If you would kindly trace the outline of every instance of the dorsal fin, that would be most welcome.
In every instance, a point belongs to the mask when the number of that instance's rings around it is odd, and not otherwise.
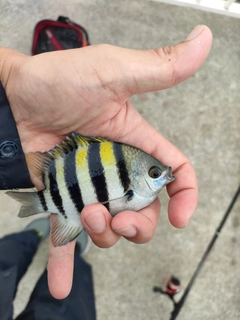
[[[43,179],[42,178],[44,173],[49,165],[49,163],[53,160],[51,156],[48,152],[43,153],[39,152],[35,152],[33,153],[29,153],[25,155],[26,160],[30,175],[32,181],[38,190],[43,190],[45,187],[43,183]]]
[[[52,159],[49,153],[47,152],[43,153],[39,152],[33,152],[35,153],[30,153],[26,154],[26,157],[28,166],[34,174],[34,175],[39,176],[40,176],[44,173]]]
[[[87,148],[89,144],[95,143],[99,143],[110,140],[104,138],[98,137],[85,137],[80,135],[76,133],[72,133],[70,138],[67,135],[66,139],[61,142],[61,144],[57,145],[53,148],[48,151],[44,152],[38,152],[30,153],[26,154],[26,159],[30,173],[31,179],[35,186],[39,189],[43,189],[44,187],[42,180],[43,175],[47,170],[51,161],[60,157],[62,157],[66,154],[80,147]]]
[[[62,154],[66,154],[71,151],[80,147],[84,148],[88,147],[89,144],[96,143],[100,143],[106,141],[110,141],[106,139],[98,137],[85,137],[81,135],[74,133],[73,132],[69,138],[67,135],[66,139],[61,142],[61,144],[57,145],[53,148],[43,154],[47,154],[49,157],[54,159],[59,157],[64,155]]]
[[[90,137],[92,136],[87,137],[80,135],[76,133],[73,133],[72,132],[70,140],[71,138],[75,144],[77,144],[78,148],[80,146],[85,147],[89,145],[90,144],[95,143],[99,143],[107,141],[111,141],[109,139],[100,137]]]

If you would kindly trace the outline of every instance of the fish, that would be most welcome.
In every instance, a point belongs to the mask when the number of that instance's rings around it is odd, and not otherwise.
[[[79,235],[83,228],[79,216],[83,208],[87,205],[98,202],[104,205],[113,216],[124,210],[137,211],[147,206],[156,199],[161,189],[169,183],[175,180],[171,167],[163,165],[158,160],[136,147],[99,137],[86,137],[74,133],[53,148],[48,151],[30,153],[26,155],[27,162],[33,169],[35,175],[41,178],[44,186],[42,190],[36,190],[32,192],[8,191],[8,195],[22,204],[18,216],[25,217],[44,212],[55,214],[56,218],[51,231],[52,242],[55,247],[64,245],[73,240]]]

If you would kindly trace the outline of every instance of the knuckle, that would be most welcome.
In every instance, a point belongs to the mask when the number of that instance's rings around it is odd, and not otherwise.
[[[167,71],[168,76],[168,80],[171,85],[171,86],[176,84],[180,82],[180,76],[177,71],[175,67],[176,54],[176,50],[175,46],[165,46],[165,47],[154,49],[153,50],[154,54],[162,61],[160,62],[167,64],[168,73]]]

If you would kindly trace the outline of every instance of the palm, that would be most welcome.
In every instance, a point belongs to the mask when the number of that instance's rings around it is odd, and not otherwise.
[[[112,70],[108,69],[108,79],[101,79],[95,66],[88,66],[88,72],[92,76],[80,77],[78,75],[79,70],[84,67],[78,64],[78,69],[75,68],[76,62],[79,58],[75,49],[69,56],[69,52],[61,52],[62,55],[67,54],[69,61],[68,67],[61,69],[61,74],[59,74],[58,66],[54,65],[56,51],[47,61],[48,65],[44,62],[45,55],[25,59],[20,71],[14,79],[14,83],[10,82],[9,86],[14,86],[18,80],[20,85],[18,91],[10,90],[9,100],[14,111],[14,115],[17,122],[19,131],[25,152],[40,150],[44,151],[52,147],[71,132],[75,131],[85,135],[94,135],[105,136],[115,140],[123,139],[143,120],[128,100],[131,95],[126,85],[122,74],[119,69],[113,66]],[[34,70],[34,79],[31,78],[31,83],[27,83],[28,79],[22,79],[22,73],[26,78],[33,65],[41,65],[44,64],[43,68]],[[44,80],[48,78],[49,70],[56,76],[46,83]],[[70,64],[73,68],[68,68]]]
[[[88,47],[80,49],[50,53],[32,57],[7,52],[4,66],[0,70],[0,75],[8,96],[17,125],[23,148],[25,153],[35,151],[45,151],[61,141],[66,135],[73,131],[84,135],[103,136],[138,147],[157,158],[163,163],[172,166],[177,181],[169,185],[168,190],[170,198],[168,211],[171,223],[177,227],[183,227],[187,224],[197,205],[197,186],[195,174],[189,160],[176,148],[144,120],[128,100],[132,94],[164,89],[172,86],[184,80],[193,74],[201,65],[207,56],[211,46],[212,38],[210,30],[206,27],[200,26],[195,32],[200,33],[192,39],[174,46],[156,50],[140,51],[131,50],[104,45]],[[101,247],[108,247],[112,245],[123,235],[129,240],[140,243],[150,240],[156,228],[160,209],[159,202],[155,200],[150,206],[138,212],[124,212],[120,213],[112,219],[105,207],[97,203],[83,209],[81,216],[82,223],[94,242]],[[53,248],[50,242],[49,275],[49,283],[52,294],[60,299],[66,296],[71,287],[74,242],[60,248]],[[98,216],[105,219],[106,225],[102,231],[93,230],[94,220],[90,218],[97,212]],[[67,287],[62,286],[63,281]]]

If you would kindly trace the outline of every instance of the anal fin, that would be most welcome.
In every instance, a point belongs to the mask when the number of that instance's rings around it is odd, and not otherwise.
[[[65,245],[73,240],[79,235],[83,228],[80,221],[80,217],[77,222],[75,218],[76,221],[69,221],[69,218],[60,217],[59,215],[53,214],[51,215],[54,215],[53,220],[53,222],[51,232],[51,239],[54,246],[54,247],[61,246]]]

